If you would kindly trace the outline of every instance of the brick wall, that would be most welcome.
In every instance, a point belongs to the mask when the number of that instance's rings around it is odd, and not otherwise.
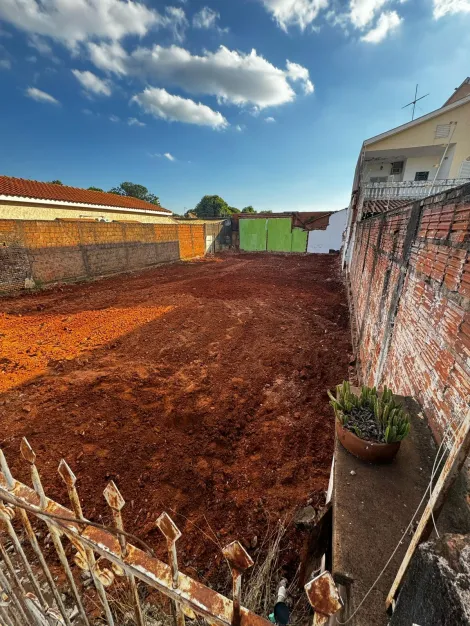
[[[205,255],[205,239],[204,224],[198,224],[194,225],[188,224],[178,224],[178,233],[180,245],[180,252],[182,260]]]
[[[398,210],[367,218],[357,224],[357,233],[349,275],[351,298],[355,317],[357,352],[360,377],[367,384],[387,384],[399,393],[415,396],[424,408],[438,436],[447,423],[458,424],[468,409],[470,393],[470,185],[466,185],[422,200]]]
[[[203,256],[205,248],[204,225],[152,224],[137,224],[67,221],[40,221],[0,220],[0,294],[23,289],[31,280],[38,285],[65,280],[76,280],[143,268],[166,262]]]

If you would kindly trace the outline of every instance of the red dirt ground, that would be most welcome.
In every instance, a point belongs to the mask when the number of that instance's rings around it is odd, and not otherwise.
[[[0,409],[2,416],[1,445],[17,477],[28,482],[28,471],[19,456],[19,440],[25,435],[38,455],[38,463],[48,495],[67,503],[65,488],[55,470],[64,456],[76,474],[86,517],[97,520],[110,518],[101,492],[111,478],[117,483],[127,503],[124,509],[126,528],[161,550],[160,535],[153,524],[162,510],[168,510],[184,534],[178,545],[181,565],[189,574],[212,578],[220,561],[220,549],[208,536],[225,545],[236,538],[252,545],[263,538],[268,525],[318,497],[327,486],[333,446],[333,421],[325,390],[347,377],[350,346],[347,307],[336,255],[296,255],[241,254],[215,257],[212,262],[193,262],[162,267],[134,275],[118,276],[93,283],[59,287],[42,293],[0,300]],[[295,562],[302,538],[291,531],[283,560]]]

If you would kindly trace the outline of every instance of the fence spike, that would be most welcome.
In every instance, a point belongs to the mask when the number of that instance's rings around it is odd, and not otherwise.
[[[21,520],[32,548],[38,559],[50,589],[62,616],[65,622],[66,626],[72,626],[69,620],[59,592],[56,586],[48,566],[42,553],[42,551],[26,511],[20,507],[16,507],[18,508]],[[23,457],[38,474],[35,465],[36,455],[25,437],[23,437],[20,446],[20,450]],[[42,498],[45,498],[44,493]]]
[[[0,447],[0,465],[2,472],[5,477],[7,484],[8,489],[11,490],[14,486],[14,482],[15,482],[10,470],[4,454],[2,449]]]
[[[24,459],[31,465],[35,463],[36,459],[36,455],[28,441],[24,436],[20,443],[20,451]]]
[[[241,618],[240,607],[241,609],[241,584],[243,572],[253,566],[254,563],[251,557],[238,541],[234,541],[223,549],[223,553],[230,565],[232,574],[233,592],[232,591],[233,599],[232,626],[239,626]]]
[[[77,490],[75,486],[76,482],[76,477],[64,459],[62,459],[59,464],[58,471],[66,485],[69,497],[75,516],[86,524]],[[102,604],[109,626],[114,626],[114,620],[109,605],[105,589],[95,572],[96,560],[92,549],[85,545],[83,545],[90,572]],[[80,541],[78,536],[76,540]]]
[[[125,505],[125,501],[122,496],[114,481],[110,481],[105,488],[103,493],[107,503],[112,511],[114,524],[117,530],[124,531],[124,526],[121,511]],[[133,574],[128,573],[127,576],[134,607],[135,616],[138,626],[145,626],[145,622],[141,608],[137,585]],[[125,535],[119,533],[118,538],[123,557],[127,556],[127,541]]]
[[[163,512],[156,521],[156,524],[166,539],[172,579],[172,585],[174,589],[178,588],[179,582],[178,577],[179,573],[176,546],[176,542],[181,536],[181,532],[171,518],[166,512]],[[185,615],[179,602],[174,600],[176,626],[184,626],[185,622]]]
[[[77,607],[85,626],[89,626],[89,622],[86,615],[81,599],[62,544],[59,531],[45,519],[46,525],[50,533],[53,544],[62,566],[76,602]],[[37,456],[24,436],[20,445],[21,453],[24,459],[30,464],[31,476],[34,489],[40,498],[40,509],[46,509],[47,505],[47,500],[38,469],[35,463]]]

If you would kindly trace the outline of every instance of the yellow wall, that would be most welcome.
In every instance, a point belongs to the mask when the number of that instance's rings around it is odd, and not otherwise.
[[[455,151],[450,170],[449,178],[457,178],[462,161],[470,156],[470,103],[457,108],[410,128],[366,146],[366,152],[371,151],[406,148],[435,145],[446,146],[448,138],[435,139],[435,132],[437,124],[447,124],[451,122],[458,122],[451,140],[451,144],[456,144]]]
[[[78,218],[82,217],[93,218],[98,218],[102,217],[111,220],[122,220],[137,221],[143,223],[177,223],[171,216],[142,214],[130,212],[126,212],[112,211],[104,209],[92,209],[80,207],[78,208],[73,207],[36,204],[26,205],[22,203],[8,202],[3,201],[0,205],[0,219],[39,220],[54,220],[57,218]]]

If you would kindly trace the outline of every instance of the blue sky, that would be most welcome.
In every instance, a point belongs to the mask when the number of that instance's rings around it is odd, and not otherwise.
[[[337,210],[347,205],[357,156],[363,139],[410,120],[410,110],[400,108],[412,99],[416,83],[431,95],[419,103],[418,116],[439,107],[470,72],[470,0],[251,0],[148,0],[144,2],[117,0],[0,0],[0,137],[0,174],[40,180],[60,179],[67,185],[108,189],[127,179],[147,186],[167,208],[179,213],[194,206],[204,194],[220,194],[231,206],[275,210]]]

